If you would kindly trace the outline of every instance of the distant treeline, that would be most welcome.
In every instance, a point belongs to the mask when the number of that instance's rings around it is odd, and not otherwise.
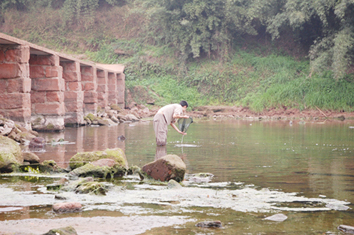
[[[334,79],[338,80],[344,78],[349,73],[353,73],[354,49],[354,0],[1,0],[2,13],[8,9],[16,9],[21,12],[41,7],[48,7],[63,10],[63,23],[68,24],[78,24],[83,18],[92,23],[87,25],[94,26],[94,14],[100,7],[109,5],[114,6],[131,5],[138,12],[145,17],[145,37],[157,44],[161,43],[173,46],[178,49],[180,59],[196,58],[202,55],[214,56],[221,60],[227,59],[235,45],[244,35],[268,35],[273,39],[277,39],[291,35],[292,40],[307,50],[312,72],[332,71]]]

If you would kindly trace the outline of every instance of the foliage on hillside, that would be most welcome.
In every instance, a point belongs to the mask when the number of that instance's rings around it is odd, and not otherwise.
[[[300,109],[315,108],[354,111],[353,80],[354,32],[354,1],[281,0],[101,0],[4,0],[0,2],[1,10],[0,31],[57,50],[83,55],[79,58],[86,58],[102,63],[124,63],[126,67],[127,87],[132,90],[133,86],[145,86],[159,105],[186,99],[194,106],[210,104],[227,104],[248,106],[254,110],[260,111],[267,108],[283,106],[295,107]]]

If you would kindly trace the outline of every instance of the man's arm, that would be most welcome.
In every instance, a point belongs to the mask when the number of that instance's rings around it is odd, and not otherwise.
[[[181,131],[176,127],[174,123],[169,124],[174,128],[172,129],[174,129],[179,133],[183,135],[187,135],[187,133]]]
[[[173,118],[176,119],[182,118],[186,119],[190,117],[186,115],[173,114]]]

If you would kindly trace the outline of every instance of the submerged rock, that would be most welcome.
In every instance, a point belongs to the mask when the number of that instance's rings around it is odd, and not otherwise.
[[[77,233],[75,229],[73,227],[69,226],[67,227],[55,229],[52,229],[46,233],[42,235],[77,235]]]
[[[218,228],[222,227],[222,225],[221,221],[203,221],[205,222],[200,222],[196,224],[196,227],[211,228]]]
[[[183,187],[179,184],[179,183],[172,179],[168,182],[168,189],[179,189]]]
[[[354,234],[354,228],[353,226],[341,225],[339,227],[338,225],[338,230],[347,234]]]
[[[112,159],[116,162],[121,166],[127,168],[128,166],[125,155],[122,149],[118,148],[114,148],[116,149],[107,149],[103,151],[87,152],[82,152],[78,153],[71,158],[69,162],[70,168],[73,169],[83,166],[88,163],[90,163],[96,161],[100,159]]]
[[[41,137],[36,137],[32,139],[29,144],[29,148],[34,149],[40,149],[44,147],[46,143],[45,144],[45,139]]]
[[[77,212],[81,212],[82,208],[82,205],[80,203],[76,202],[65,202],[61,203],[58,203],[53,205],[53,211],[57,213],[68,213]]]
[[[14,171],[14,169],[23,163],[23,158],[22,154],[21,149],[17,143],[13,140],[9,138],[1,136],[0,137],[0,173],[8,173]]]
[[[166,181],[173,179],[179,182],[183,181],[186,169],[186,165],[185,164],[179,156],[175,155],[167,155],[153,162],[147,164],[143,166],[142,171],[155,180]]]

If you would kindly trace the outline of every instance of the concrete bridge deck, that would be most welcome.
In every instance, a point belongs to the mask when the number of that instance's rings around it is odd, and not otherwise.
[[[45,124],[53,126],[55,130],[62,130],[65,125],[80,125],[84,124],[84,116],[90,113],[96,114],[98,109],[105,109],[112,105],[117,105],[124,109],[125,85],[124,65],[112,65],[98,64],[88,61],[83,61],[62,53],[53,51],[49,49],[0,33],[0,114],[9,119],[23,123],[28,127],[31,123],[39,118],[45,120]]]

